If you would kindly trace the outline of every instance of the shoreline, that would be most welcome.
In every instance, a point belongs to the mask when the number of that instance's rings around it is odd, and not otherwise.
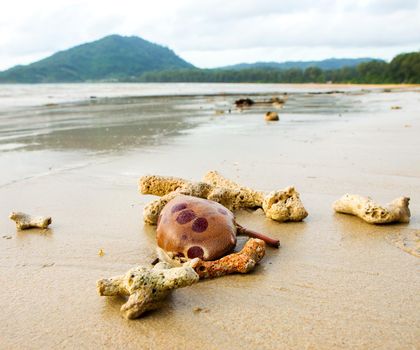
[[[152,98],[165,97],[189,97],[202,96],[206,97],[259,95],[294,93],[300,92],[304,93],[325,90],[345,89],[344,93],[366,89],[374,92],[383,89],[390,89],[396,91],[420,91],[420,85],[406,84],[387,84],[383,85],[355,84],[309,84],[236,83],[58,83],[56,84],[0,84],[0,107],[4,109],[10,108],[14,109],[18,106],[23,108],[36,107],[53,107],[58,104],[68,104],[88,102],[93,102],[97,99],[109,98],[135,98],[148,97]]]

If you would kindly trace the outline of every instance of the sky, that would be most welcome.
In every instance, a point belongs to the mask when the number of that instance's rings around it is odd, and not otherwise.
[[[420,50],[420,0],[243,0],[88,0],[12,0],[2,4],[0,14],[0,71],[18,64],[27,64],[79,44],[99,39],[109,34],[134,35],[170,48],[184,59],[199,67],[210,68],[245,62],[268,61],[284,62],[290,60],[318,60],[333,57],[340,58],[373,57],[389,60],[398,53]]]

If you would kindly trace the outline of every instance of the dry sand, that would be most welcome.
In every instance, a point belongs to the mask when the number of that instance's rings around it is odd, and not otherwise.
[[[0,120],[0,167],[0,282],[4,288],[1,293],[0,349],[52,348],[279,349],[285,348],[308,349],[417,349],[420,344],[420,276],[419,272],[420,238],[420,90],[409,88],[386,93],[380,90],[357,92],[358,87],[340,87],[354,93],[329,95],[291,95],[276,124],[263,121],[263,110],[226,113],[235,96],[178,98],[99,101],[95,105],[65,106],[22,109]],[[124,320],[119,314],[122,299],[98,297],[95,288],[96,279],[123,273],[133,265],[150,263],[154,258],[155,240],[154,227],[143,225],[141,215],[142,207],[154,198],[137,194],[137,178],[145,174],[173,175],[199,180],[206,171],[214,169],[243,184],[263,190],[279,189],[292,184],[296,186],[310,215],[303,223],[274,223],[257,212],[237,212],[240,224],[281,239],[280,250],[268,249],[266,257],[252,274],[230,276],[208,281],[174,292],[166,307],[135,321]],[[370,226],[354,217],[332,213],[331,203],[347,191],[370,196],[383,203],[401,195],[411,196],[412,220],[408,225]],[[13,210],[53,216],[52,229],[17,232],[7,215]],[[130,116],[143,114],[154,116],[143,124]],[[28,112],[34,113],[29,127],[23,122]],[[216,116],[215,109],[224,109],[226,114]],[[401,110],[390,110],[393,105],[402,106]],[[98,256],[101,247],[106,255]]]

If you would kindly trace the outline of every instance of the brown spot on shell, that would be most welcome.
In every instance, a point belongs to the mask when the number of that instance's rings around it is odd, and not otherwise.
[[[204,254],[204,252],[202,248],[198,246],[193,246],[189,248],[187,254],[188,258],[192,259],[197,257],[201,259],[203,258]]]
[[[177,217],[176,220],[179,224],[185,224],[193,220],[196,216],[193,210],[187,209],[180,212]]]
[[[200,217],[196,219],[195,219],[192,226],[192,230],[200,233],[206,231],[206,230],[208,226],[208,222],[206,218]]]

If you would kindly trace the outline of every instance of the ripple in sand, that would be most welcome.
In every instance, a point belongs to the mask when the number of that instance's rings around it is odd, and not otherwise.
[[[410,230],[407,229],[399,231],[401,232],[388,234],[386,237],[387,241],[406,252],[417,257],[420,257],[420,230]]]

